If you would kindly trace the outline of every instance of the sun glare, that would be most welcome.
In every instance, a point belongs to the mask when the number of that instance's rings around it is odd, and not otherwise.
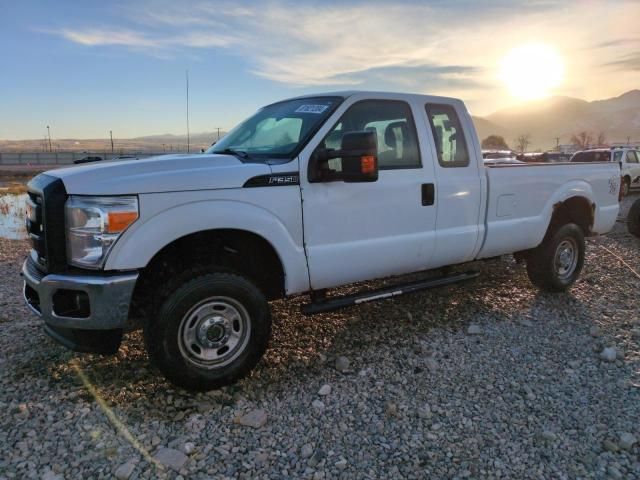
[[[500,77],[513,96],[523,100],[530,100],[543,98],[549,96],[553,89],[562,83],[564,76],[564,63],[558,52],[551,46],[541,43],[532,43],[513,48],[503,59],[501,63]]]

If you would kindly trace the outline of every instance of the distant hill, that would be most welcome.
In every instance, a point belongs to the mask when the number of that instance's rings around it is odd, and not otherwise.
[[[570,136],[581,131],[589,131],[596,136],[602,131],[605,135],[606,141],[610,143],[626,143],[628,136],[634,143],[640,143],[640,90],[633,90],[613,98],[589,102],[579,99],[559,96],[520,105],[516,107],[501,110],[485,117],[475,117],[474,121],[481,140],[491,134],[503,135],[508,144],[513,145],[516,137],[527,132],[531,137],[530,149],[547,149],[555,146],[557,136],[561,144],[570,143]]]
[[[187,152],[187,140],[186,135],[163,134],[124,139],[114,138],[114,154],[137,152],[141,153],[148,152],[160,153],[165,152]],[[53,151],[96,152],[111,152],[111,144],[109,139],[63,139],[53,138],[52,143]],[[29,152],[48,151],[49,145],[42,139],[37,140],[0,140],[0,152]],[[193,152],[199,152],[201,148],[206,148],[217,139],[217,133],[205,133],[190,134],[189,150]],[[226,133],[221,131],[221,136]]]

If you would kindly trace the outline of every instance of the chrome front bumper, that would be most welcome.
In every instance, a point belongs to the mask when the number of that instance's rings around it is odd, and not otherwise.
[[[24,298],[30,309],[44,320],[46,324],[56,328],[90,330],[108,330],[125,328],[128,320],[130,303],[138,276],[138,272],[109,275],[105,273],[89,275],[60,275],[56,274],[42,275],[29,257],[23,265],[22,272],[24,279]],[[59,304],[53,298],[60,298],[69,295],[73,298],[82,297],[83,301],[88,300],[88,308],[85,313],[69,315],[61,312]]]

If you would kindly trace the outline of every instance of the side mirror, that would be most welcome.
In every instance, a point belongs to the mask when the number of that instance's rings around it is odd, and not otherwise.
[[[347,183],[366,182],[374,182],[378,180],[377,137],[376,132],[366,131],[346,132],[342,138],[340,150],[321,149],[315,152],[310,161],[309,168],[309,182],[315,182],[341,180]],[[328,167],[328,161],[337,158],[341,158],[341,171],[337,172],[332,170]]]

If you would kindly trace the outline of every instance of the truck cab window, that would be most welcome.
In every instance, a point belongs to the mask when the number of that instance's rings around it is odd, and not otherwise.
[[[462,127],[456,112],[452,106],[439,104],[426,104],[426,111],[432,131],[436,146],[439,164],[443,167],[467,167],[470,161],[467,146]]]
[[[627,151],[627,163],[638,163],[638,159],[635,151]]]
[[[421,164],[419,153],[416,130],[409,104],[399,101],[372,100],[358,102],[351,106],[343,115],[339,121],[323,140],[323,148],[340,149],[342,137],[346,132],[359,131],[371,131],[375,133],[377,138],[378,162],[379,170],[410,168],[420,168]],[[341,171],[341,159],[332,159],[329,163],[330,168],[335,171]]]

